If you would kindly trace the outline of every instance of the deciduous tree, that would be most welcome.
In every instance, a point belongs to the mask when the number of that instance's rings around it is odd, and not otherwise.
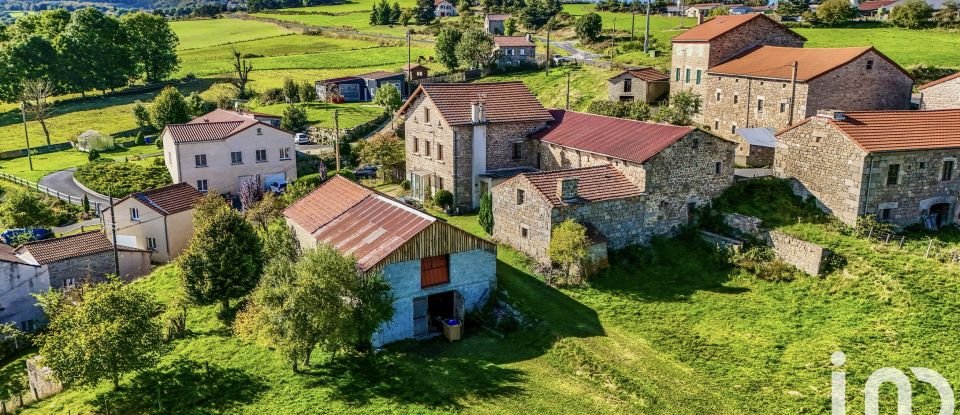
[[[358,151],[360,160],[364,163],[368,164],[381,166],[377,173],[384,179],[386,174],[404,165],[405,157],[405,147],[404,142],[395,135],[391,134],[379,134],[363,142]]]
[[[593,13],[587,13],[578,19],[576,25],[576,35],[583,41],[589,43],[595,42],[599,38],[602,28],[602,20],[599,14]]]
[[[161,131],[168,124],[174,124],[185,123],[190,120],[190,110],[185,98],[176,88],[169,86],[163,89],[156,97],[150,107],[150,120],[154,128]]]
[[[574,265],[582,267],[584,259],[586,258],[588,243],[586,232],[586,228],[582,225],[570,219],[565,220],[565,221],[553,228],[548,249],[548,255],[551,261],[559,265],[563,270],[564,276],[568,278]]]
[[[374,104],[383,108],[386,112],[391,114],[399,108],[402,103],[400,91],[392,84],[384,84],[379,88],[378,88],[373,100]]]
[[[194,233],[187,250],[176,260],[185,294],[192,303],[200,305],[219,303],[223,313],[229,308],[229,300],[243,296],[256,286],[263,266],[263,261],[260,241],[251,225],[236,211],[226,204],[222,197],[212,193],[197,202],[194,219]]]
[[[671,95],[668,106],[661,106],[653,118],[659,122],[664,122],[676,125],[690,125],[692,122],[692,117],[700,112],[702,104],[702,97],[689,91],[682,91]]]
[[[889,22],[900,27],[915,29],[923,27],[933,14],[933,8],[924,0],[906,0],[906,1],[894,7],[891,12],[889,18]]]
[[[459,29],[449,26],[444,26],[440,31],[437,36],[435,44],[435,51],[438,61],[451,72],[459,67],[459,63],[456,51],[458,43],[459,44],[463,34]]]
[[[818,7],[816,11],[817,19],[824,24],[830,26],[840,25],[846,23],[858,13],[848,0],[824,0]]]
[[[416,7],[414,10],[414,19],[417,25],[422,25],[430,24],[436,18],[434,0],[417,0]]]
[[[67,385],[94,386],[103,380],[110,380],[115,388],[119,387],[119,380],[124,373],[152,367],[158,362],[162,349],[162,337],[161,326],[155,317],[162,307],[151,296],[134,285],[126,285],[114,276],[107,282],[81,286],[64,292],[55,290],[41,296],[39,302],[49,321],[48,330],[37,337],[39,351],[44,363],[53,369],[58,379]]]
[[[281,128],[298,133],[303,132],[309,127],[309,123],[306,111],[301,105],[295,105],[291,104],[285,108],[281,119]]]
[[[934,14],[933,18],[938,27],[945,28],[954,28],[960,25],[960,6],[956,0],[945,0],[942,5],[940,10]]]
[[[485,33],[477,30],[470,30],[464,33],[459,43],[456,47],[456,54],[458,62],[467,65],[469,68],[476,69],[482,68],[491,65],[495,56],[493,39]]]
[[[238,90],[238,98],[245,98],[248,96],[246,86],[249,79],[249,74],[253,69],[253,65],[243,58],[241,52],[233,48],[232,53],[234,58],[233,67],[233,72],[236,76],[231,81]]]
[[[126,35],[129,51],[137,76],[149,83],[163,80],[179,68],[179,58],[176,52],[179,41],[166,19],[160,16],[139,12],[124,15],[121,20],[121,26]]]
[[[8,228],[17,228],[37,226],[55,226],[55,215],[53,211],[40,194],[24,189],[17,189],[6,193],[3,201],[0,205],[0,224]]]
[[[23,110],[30,114],[41,126],[44,133],[47,146],[51,144],[49,131],[46,124],[46,119],[52,110],[53,104],[48,100],[56,94],[56,90],[52,81],[42,78],[24,80],[21,84],[21,101],[23,106]]]
[[[66,92],[84,92],[90,90],[108,90],[126,85],[134,70],[128,48],[128,40],[118,21],[94,8],[84,8],[73,12],[70,20],[56,40],[55,45],[61,59],[61,64],[70,70],[63,73],[71,90]]]

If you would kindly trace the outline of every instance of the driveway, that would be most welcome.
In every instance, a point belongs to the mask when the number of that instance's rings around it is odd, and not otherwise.
[[[568,53],[571,58],[579,60],[595,60],[600,59],[601,55],[582,49],[576,48],[577,41],[559,41],[551,40],[550,45],[551,48],[558,48]],[[545,42],[546,38],[539,38],[537,39]]]
[[[100,203],[104,207],[108,206],[109,201],[100,197],[86,192],[75,184],[73,176],[76,169],[68,169],[55,172],[45,176],[39,180],[39,184],[47,187],[52,190],[81,199],[86,194],[92,206],[96,203]]]

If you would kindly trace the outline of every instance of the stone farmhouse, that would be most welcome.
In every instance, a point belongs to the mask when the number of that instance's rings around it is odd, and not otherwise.
[[[220,193],[238,193],[242,182],[253,179],[266,187],[288,183],[297,178],[293,134],[258,119],[257,114],[216,109],[185,124],[168,124],[161,134],[166,167],[170,173],[174,183],[187,183],[201,192],[214,191]]]
[[[88,278],[98,280],[110,274],[116,274],[116,266],[113,245],[103,232],[93,231],[69,236],[26,243],[16,248],[13,253],[25,263],[45,268],[49,276],[49,288],[69,288]],[[118,245],[118,253],[120,278],[129,281],[149,273],[151,269],[150,251]]]
[[[405,116],[406,146],[406,178],[410,180],[412,197],[422,200],[431,197],[437,190],[449,190],[454,196],[454,210],[468,211],[478,208],[481,196],[496,184],[522,171],[534,171],[537,150],[530,143],[529,134],[542,128],[553,118],[523,83],[515,81],[511,82],[467,84],[422,84],[398,111]]]
[[[524,64],[536,64],[536,45],[532,40],[529,34],[525,36],[494,36],[494,42],[495,50],[499,52],[497,63],[500,66],[510,66]]]
[[[737,129],[764,127],[781,129],[815,114],[818,109],[839,108],[846,110],[896,110],[909,109],[913,80],[905,70],[872,47],[846,48],[800,48],[769,46],[759,46],[711,68],[707,72],[702,119],[716,134],[735,140]]]
[[[178,254],[187,247],[193,235],[193,227],[194,205],[203,194],[185,182],[131,194],[115,203],[113,207],[116,224],[117,241],[121,245],[151,251],[151,261],[159,263],[165,263],[175,259]],[[113,222],[107,206],[101,213],[106,229],[112,229]],[[108,238],[112,240],[112,234],[107,234]]]
[[[628,70],[608,79],[608,99],[612,101],[638,101],[646,103],[653,103],[665,98],[669,90],[669,76],[650,67]]]
[[[531,135],[538,150],[537,167],[544,172],[526,172],[493,188],[494,238],[513,244],[522,251],[544,262],[552,227],[569,217],[587,224],[604,238],[613,249],[646,242],[654,235],[667,234],[692,221],[695,209],[711,200],[732,184],[735,143],[694,128],[652,123],[560,110],[551,110],[554,120],[546,128]]]
[[[921,109],[941,109],[960,108],[960,72],[922,85],[918,89],[921,94]]]
[[[484,18],[484,29],[486,33],[493,35],[505,35],[505,21],[511,18],[512,14],[487,14]]]
[[[457,11],[455,7],[451,1],[445,0],[434,0],[435,10],[435,17],[448,17],[457,15]]]
[[[922,224],[931,230],[957,221],[957,194],[960,190],[957,165],[960,150],[960,109],[918,111],[867,111],[855,112],[825,111],[777,134],[779,145],[776,153],[774,167],[776,176],[796,179],[798,193],[815,197],[823,209],[848,224],[855,224],[859,216],[875,214],[878,219],[900,225]]]
[[[757,46],[764,45],[802,48],[806,39],[778,22],[762,14],[717,16],[678,35],[672,39],[672,59],[671,67],[673,71],[670,87],[671,92],[689,90],[704,97],[705,101],[711,93],[705,84],[708,69]]]
[[[392,320],[382,325],[372,340],[375,347],[402,339],[427,337],[441,329],[439,322],[451,318],[463,319],[465,313],[483,306],[493,295],[496,285],[496,245],[472,235],[436,218],[339,176],[335,176],[282,212],[287,222],[294,230],[302,248],[309,249],[325,244],[356,258],[359,271],[363,273],[381,272],[392,289],[395,313]]]

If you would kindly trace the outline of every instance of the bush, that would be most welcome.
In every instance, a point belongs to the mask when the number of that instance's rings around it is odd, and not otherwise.
[[[404,180],[400,182],[401,189],[405,191],[409,191],[411,188],[411,182],[408,180]]]
[[[908,0],[903,3],[894,7],[891,12],[889,18],[889,22],[894,25],[900,27],[915,29],[922,28],[933,15],[933,8],[924,0]]]
[[[258,98],[258,102],[262,105],[271,105],[285,102],[285,96],[283,90],[280,88],[268,88],[261,93]]]
[[[339,175],[352,181],[356,181],[356,175],[351,170],[347,169],[342,169],[338,171],[334,171],[331,173],[331,177]]]
[[[172,180],[165,166],[150,165],[144,166],[132,163],[124,163],[102,160],[79,166],[73,177],[90,189],[103,194],[115,197],[124,197],[134,192],[139,192],[172,184]]]
[[[142,132],[138,132],[138,133],[135,139],[135,145],[146,145],[144,136]]]
[[[451,207],[453,202],[453,197],[452,193],[446,190],[438,190],[433,196],[433,202],[438,206],[444,209],[447,209]]]
[[[101,157],[99,150],[93,149],[89,151],[88,156],[88,161],[92,162],[95,161],[99,160]]]
[[[320,185],[324,181],[320,173],[314,173],[303,176],[299,177],[296,181],[298,183],[302,183],[309,186],[315,188]]]
[[[739,252],[732,253],[730,262],[752,273],[762,280],[773,282],[788,282],[796,279],[798,272],[796,268],[788,264],[777,258],[771,248],[764,246],[754,246]]]
[[[157,157],[153,159],[153,165],[156,166],[165,167],[165,162],[163,157]]]

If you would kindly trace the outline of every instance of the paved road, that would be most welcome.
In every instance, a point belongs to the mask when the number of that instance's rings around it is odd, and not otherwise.
[[[571,58],[579,60],[596,60],[602,57],[602,56],[587,50],[577,48],[576,41],[561,41],[551,40],[550,45],[551,48],[558,48],[568,53]],[[545,42],[546,38],[538,38],[538,40]]]
[[[108,206],[108,201],[96,195],[86,193],[86,192],[74,183],[73,176],[76,169],[68,169],[55,172],[45,176],[39,180],[39,184],[61,193],[73,196],[77,198],[82,198],[85,193],[93,206],[97,201],[104,207]]]

